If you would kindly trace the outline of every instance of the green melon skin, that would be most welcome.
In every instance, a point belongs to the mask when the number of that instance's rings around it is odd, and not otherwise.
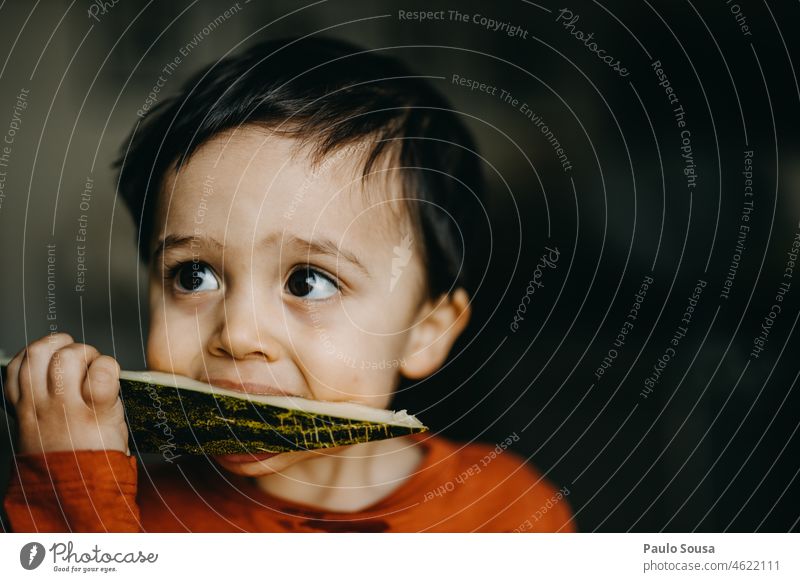
[[[343,418],[290,409],[221,394],[211,394],[157,384],[121,379],[121,395],[131,436],[131,451],[211,455],[266,452],[283,452],[329,448],[397,437],[425,431],[426,427],[410,427]]]
[[[142,380],[120,377],[120,394],[129,431],[129,446],[133,453],[160,453],[168,462],[182,455],[213,455],[259,453],[275,453],[329,448],[387,439],[428,431],[426,427],[412,417],[407,421],[400,420],[398,424],[378,422],[310,412],[292,407],[302,408],[304,399],[289,399],[292,408],[255,401],[244,396],[205,392],[152,381],[146,372],[122,372],[126,375],[144,376]],[[0,358],[0,374],[4,375],[9,358]],[[6,409],[13,416],[13,410],[9,404]],[[5,398],[0,398],[0,402],[6,407]]]

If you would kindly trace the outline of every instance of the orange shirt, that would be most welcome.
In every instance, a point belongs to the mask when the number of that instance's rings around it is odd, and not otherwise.
[[[461,445],[435,435],[421,434],[412,436],[424,450],[424,459],[417,471],[380,502],[358,512],[331,512],[271,497],[247,479],[227,473],[207,457],[183,457],[152,469],[138,467],[136,458],[117,451],[71,451],[17,455],[5,504],[12,530],[18,532],[131,532],[353,532],[508,532],[512,531],[573,532],[575,528],[567,498],[568,488],[558,489],[515,453],[484,444]]]

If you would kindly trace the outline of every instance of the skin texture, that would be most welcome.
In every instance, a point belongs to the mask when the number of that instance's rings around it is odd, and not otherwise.
[[[470,317],[469,299],[462,288],[432,300],[427,297],[421,243],[406,217],[400,181],[387,158],[364,183],[360,178],[365,148],[345,148],[317,161],[297,141],[253,126],[219,134],[200,147],[178,172],[166,177],[158,203],[149,288],[150,326],[147,347],[148,367],[248,392],[284,394],[329,401],[350,401],[381,408],[388,407],[401,374],[416,380],[431,374],[439,368]],[[127,433],[118,396],[118,366],[116,361],[62,334],[35,342],[11,361],[6,392],[20,415],[20,452],[80,449],[115,449],[127,452]],[[403,438],[325,450],[284,453],[265,459],[216,457],[217,463],[230,472],[250,477],[266,492],[299,503],[339,511],[358,511],[387,495],[415,470],[421,460],[419,450]],[[184,236],[183,243],[160,249],[160,240]],[[63,369],[57,389],[56,366]]]

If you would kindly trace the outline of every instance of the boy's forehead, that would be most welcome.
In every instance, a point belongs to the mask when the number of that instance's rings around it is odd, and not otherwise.
[[[386,236],[391,240],[408,230],[400,177],[387,155],[376,164],[371,174],[362,180],[362,169],[371,144],[363,142],[341,147],[321,158],[314,157],[313,145],[300,145],[297,139],[279,136],[267,129],[242,128],[218,134],[199,147],[178,171],[167,175],[158,206],[160,224],[180,229],[202,226],[201,230],[213,230],[223,225],[226,236],[230,236],[232,226],[249,233],[277,228],[308,234],[324,232],[357,237],[366,233],[374,237]]]

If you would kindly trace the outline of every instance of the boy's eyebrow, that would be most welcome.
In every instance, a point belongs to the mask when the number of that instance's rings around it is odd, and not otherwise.
[[[157,259],[166,250],[174,248],[179,249],[200,245],[210,246],[217,250],[222,250],[223,246],[220,242],[213,238],[209,237],[202,237],[195,235],[168,234],[164,238],[160,239],[153,253],[153,260]]]
[[[284,243],[295,246],[310,255],[320,255],[329,256],[337,259],[341,258],[350,263],[362,271],[365,275],[369,276],[369,272],[363,264],[354,253],[346,249],[341,248],[332,240],[323,238],[311,241],[292,235],[285,235],[283,238]],[[261,243],[268,244],[273,244],[278,239],[278,235],[272,235],[265,238]]]
[[[343,259],[359,269],[366,275],[370,275],[368,270],[353,252],[340,248],[330,239],[318,239],[313,242],[294,235],[285,235],[282,240],[285,244],[293,246],[310,255],[320,255]],[[165,251],[173,248],[178,249],[195,246],[209,246],[219,251],[223,250],[224,246],[221,242],[211,237],[192,235],[170,234],[160,239],[153,254],[153,260],[157,259]],[[262,241],[262,245],[267,246],[280,241],[280,235],[275,234],[265,237]]]

